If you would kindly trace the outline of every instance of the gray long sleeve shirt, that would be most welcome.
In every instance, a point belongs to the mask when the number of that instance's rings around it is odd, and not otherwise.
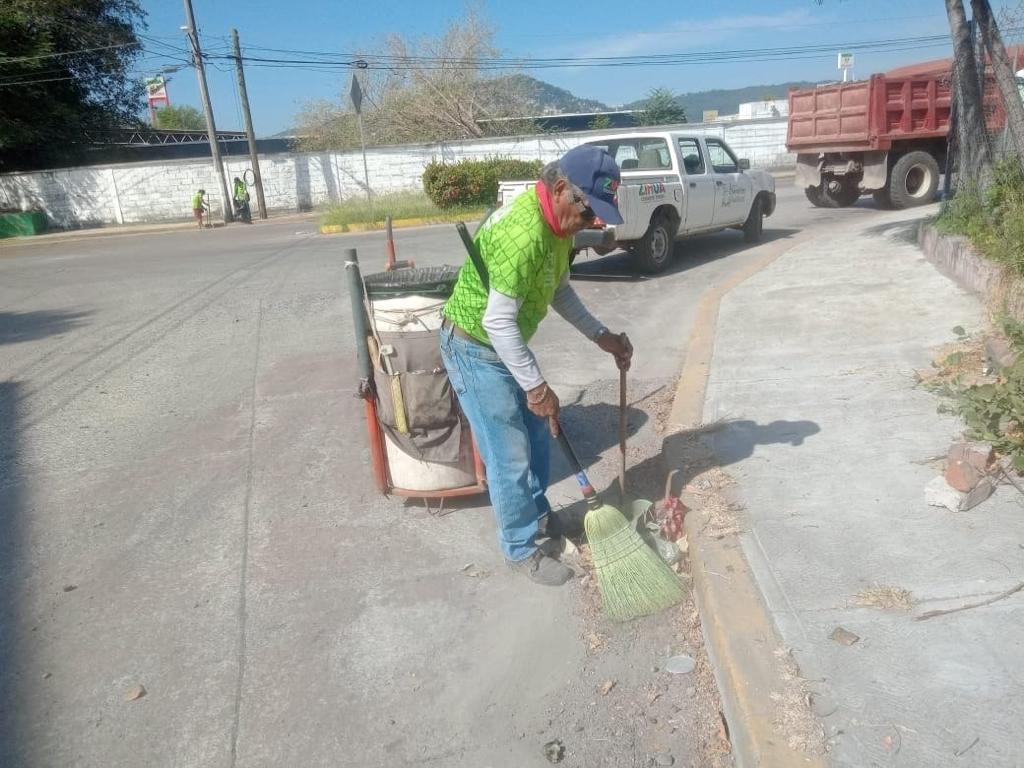
[[[520,386],[527,392],[545,382],[535,357],[527,345],[516,320],[523,300],[512,298],[491,288],[488,295],[488,301],[482,323],[496,352]],[[550,306],[583,335],[594,341],[604,327],[586,308],[570,284],[567,273],[556,290]]]

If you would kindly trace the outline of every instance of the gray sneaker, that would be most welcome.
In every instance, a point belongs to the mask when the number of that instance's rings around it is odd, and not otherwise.
[[[547,586],[561,586],[571,579],[575,575],[573,570],[559,561],[538,549],[526,559],[518,561],[505,560],[509,567],[516,571],[525,573],[530,580],[536,583]]]

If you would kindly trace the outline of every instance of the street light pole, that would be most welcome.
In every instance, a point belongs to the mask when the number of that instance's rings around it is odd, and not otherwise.
[[[187,21],[186,33],[191,43],[193,62],[196,68],[200,93],[204,108],[212,160],[219,179],[223,203],[223,217],[225,223],[230,223],[233,219],[231,198],[228,193],[228,188],[217,140],[213,111],[210,101],[204,65],[191,0],[184,0],[184,4]]]
[[[259,215],[261,219],[267,219],[267,213],[261,174],[248,97],[240,48],[238,30],[232,28],[232,38],[241,105],[244,118],[248,145],[254,178]]]

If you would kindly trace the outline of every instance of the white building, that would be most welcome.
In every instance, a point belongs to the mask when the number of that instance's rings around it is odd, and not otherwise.
[[[742,120],[781,117],[788,117],[789,111],[789,104],[788,99],[774,99],[743,103],[739,107],[738,119]]]

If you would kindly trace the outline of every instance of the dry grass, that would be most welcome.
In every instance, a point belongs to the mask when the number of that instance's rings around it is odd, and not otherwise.
[[[780,666],[779,673],[784,683],[783,691],[771,691],[770,697],[776,706],[773,724],[777,732],[785,738],[788,745],[791,749],[809,754],[818,755],[822,753],[824,741],[824,730],[820,721],[813,713],[810,707],[810,691],[806,680],[800,675],[798,666],[793,658],[790,649],[780,648],[773,652]]]
[[[914,605],[913,595],[906,589],[892,586],[875,584],[860,591],[856,597],[857,605],[887,610],[911,611]]]
[[[482,215],[485,209],[479,206],[440,209],[421,191],[409,191],[377,196],[371,201],[357,196],[324,207],[321,211],[320,221],[321,225],[335,225],[346,226],[354,224],[377,224],[382,225],[389,214],[396,220],[409,218],[424,219],[434,222],[446,222],[476,219]]]
[[[983,336],[977,336],[942,345],[937,349],[930,369],[915,372],[918,382],[928,387],[934,387],[944,383],[949,383],[956,379],[966,386],[985,383],[994,380],[987,372],[988,362],[985,350],[985,340]]]

